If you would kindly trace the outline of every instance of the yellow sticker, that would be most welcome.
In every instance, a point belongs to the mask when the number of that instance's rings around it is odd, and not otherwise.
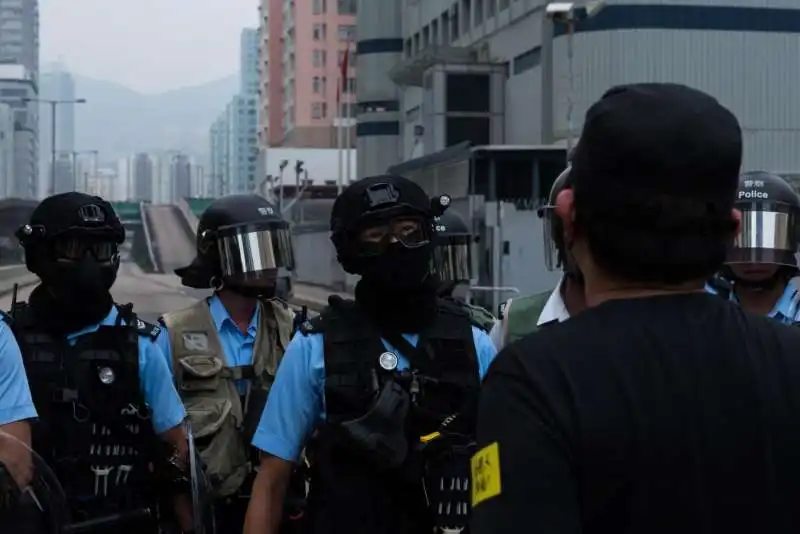
[[[420,437],[421,444],[422,443],[427,443],[434,440],[438,438],[442,435],[438,432],[434,432]]]
[[[499,446],[496,441],[477,452],[471,459],[471,465],[472,507],[476,506],[482,502],[501,494],[501,481],[499,457]]]

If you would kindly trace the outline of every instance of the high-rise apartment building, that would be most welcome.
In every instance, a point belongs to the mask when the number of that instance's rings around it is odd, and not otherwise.
[[[13,189],[15,180],[14,169],[14,109],[9,105],[5,103],[0,103],[0,197],[4,198],[13,196],[14,191]]]
[[[52,152],[52,106],[45,102],[40,102],[39,109],[39,188],[41,194],[47,193],[47,185],[50,179]],[[56,100],[68,102],[75,100],[75,84],[73,76],[58,64],[52,71],[42,73],[40,77],[40,97],[44,100]],[[66,103],[56,106],[56,146],[57,156],[72,154],[75,150],[75,104]],[[70,170],[68,166],[57,165],[56,183],[67,183],[72,181],[72,176],[59,176],[58,172],[63,169]]]
[[[192,164],[191,160],[187,155],[179,153],[173,155],[170,164],[170,172],[171,196],[173,202],[177,201],[182,198],[190,198],[192,190]]]
[[[253,28],[246,28],[241,32],[240,41],[240,92],[244,94],[258,94],[260,80],[259,75],[259,29]]]
[[[140,201],[152,202],[153,198],[153,187],[155,168],[153,159],[149,154],[143,153],[139,153],[134,156],[131,167],[131,189],[132,191],[131,200]]]
[[[35,197],[37,192],[38,164],[38,105],[34,101],[38,96],[39,58],[39,23],[38,0],[0,0],[0,63],[3,71],[0,77],[0,100],[14,109],[14,178],[9,191],[12,196],[27,198]]]
[[[355,60],[356,0],[313,0],[309,2],[296,2],[292,0],[261,0],[260,13],[260,66],[261,72],[259,118],[259,137],[262,150],[270,146],[329,148],[336,147],[335,120],[344,117],[343,124],[352,129],[354,121],[353,105],[356,91]],[[342,76],[342,65],[348,48],[350,53],[347,72]],[[351,146],[355,145],[355,137],[351,136]]]

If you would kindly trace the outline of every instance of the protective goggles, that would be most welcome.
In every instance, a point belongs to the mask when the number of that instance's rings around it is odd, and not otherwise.
[[[734,241],[734,245],[727,257],[726,263],[756,263],[792,266],[797,267],[796,254],[798,250],[798,239],[800,235],[798,228],[799,221],[797,208],[785,204],[770,202],[736,205],[741,211],[741,231]]]
[[[364,255],[377,255],[383,253],[390,244],[398,242],[407,248],[417,248],[431,243],[431,232],[429,223],[425,217],[413,215],[400,215],[383,220],[378,220],[367,223],[357,232],[357,237],[359,248]]]
[[[89,256],[99,262],[104,262],[111,261],[118,252],[118,246],[116,242],[109,241],[105,240],[80,238],[60,238],[53,241],[53,251],[56,259],[75,261],[79,261]]]

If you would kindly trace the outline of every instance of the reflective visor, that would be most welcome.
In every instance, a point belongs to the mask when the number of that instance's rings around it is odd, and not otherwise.
[[[798,250],[797,212],[789,206],[781,204],[764,202],[737,206],[742,212],[741,231],[734,241],[734,246],[727,259],[726,263],[763,263],[796,266],[795,254]]]
[[[559,253],[555,241],[553,240],[552,225],[552,219],[555,215],[554,210],[554,206],[544,206],[538,210],[542,222],[543,240],[544,247],[543,254],[546,268],[550,271],[555,271],[560,267],[559,262]]]
[[[217,241],[223,276],[226,280],[241,283],[263,282],[265,279],[274,280],[278,278],[289,276],[294,267],[294,257],[290,231],[286,223],[276,223],[266,226],[246,225],[222,228],[218,232]]]
[[[468,237],[453,237],[442,241],[433,248],[432,261],[432,270],[441,282],[467,282],[471,280],[470,266],[470,246]]]

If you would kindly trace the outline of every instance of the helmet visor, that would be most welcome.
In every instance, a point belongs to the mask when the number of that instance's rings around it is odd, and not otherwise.
[[[239,225],[220,228],[216,237],[223,279],[241,285],[274,285],[276,279],[290,276],[295,264],[290,230],[287,222]]]
[[[550,271],[555,271],[560,268],[559,261],[559,252],[553,237],[553,217],[556,217],[554,210],[556,206],[548,205],[538,209],[538,214],[542,222],[543,256],[546,268]]]
[[[797,209],[785,204],[765,202],[757,202],[737,205],[741,212],[741,231],[734,241],[734,245],[728,256],[726,263],[759,263],[785,265],[796,267],[795,255],[798,251],[798,224]]]
[[[116,242],[109,240],[88,238],[60,237],[54,240],[52,245],[56,259],[73,260],[78,261],[90,256],[95,260],[101,262],[111,261],[118,252],[118,246]]]
[[[471,264],[470,259],[470,245],[468,236],[459,236],[442,239],[433,249],[432,258],[432,271],[436,275],[440,282],[469,282],[471,278],[470,268]]]

